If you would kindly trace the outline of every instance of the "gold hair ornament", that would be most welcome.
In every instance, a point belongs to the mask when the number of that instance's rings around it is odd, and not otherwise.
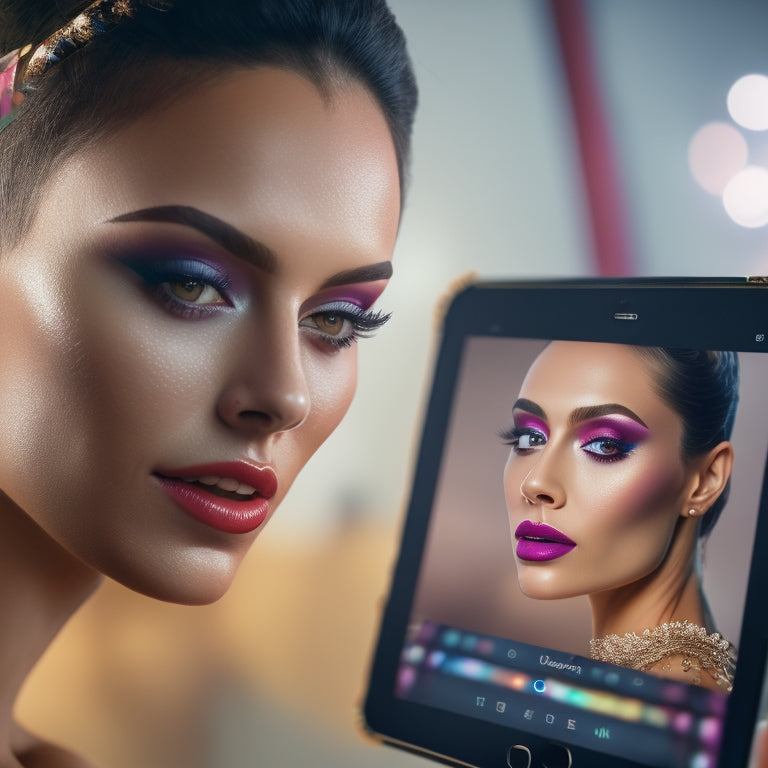
[[[27,87],[30,82],[70,55],[78,51],[96,37],[110,30],[134,14],[137,0],[96,0],[71,20],[40,43],[31,44],[12,52],[0,60],[0,131],[17,116],[17,109],[24,100]],[[167,10],[171,4],[170,0],[155,0],[145,3],[159,10]]]

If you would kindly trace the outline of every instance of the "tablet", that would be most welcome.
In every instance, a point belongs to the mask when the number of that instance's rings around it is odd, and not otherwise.
[[[756,763],[768,644],[768,508],[766,461],[768,446],[768,287],[764,278],[489,283],[472,285],[456,295],[447,311],[398,558],[374,656],[363,714],[367,730],[382,741],[452,764],[496,768],[743,768]]]

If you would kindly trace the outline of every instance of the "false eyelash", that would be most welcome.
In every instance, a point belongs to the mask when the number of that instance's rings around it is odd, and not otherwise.
[[[521,429],[514,427],[510,427],[500,430],[496,435],[502,440],[503,444],[512,446],[517,444],[522,433]]]
[[[348,348],[360,338],[367,338],[371,336],[390,320],[392,313],[384,313],[378,310],[356,313],[348,310],[326,309],[312,314],[322,314],[326,312],[332,312],[342,317],[350,322],[352,326],[352,333],[342,339],[323,335],[323,340],[336,348]]]
[[[540,430],[529,427],[515,427],[504,431],[500,435],[507,445],[513,448],[514,452],[524,455],[541,448],[548,442],[548,436]],[[528,442],[534,444],[521,445],[521,438],[529,438]]]
[[[369,311],[355,317],[354,314],[349,318],[353,324],[355,330],[360,337],[365,337],[373,334],[382,327],[390,320],[392,313],[386,313],[379,310],[375,311]]]

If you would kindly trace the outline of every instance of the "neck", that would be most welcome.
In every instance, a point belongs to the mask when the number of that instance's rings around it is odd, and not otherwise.
[[[63,625],[100,583],[100,575],[73,556],[47,534],[20,508],[0,493],[0,737],[0,766],[12,752],[12,717],[14,702],[28,674]]]
[[[623,635],[631,632],[641,633],[644,629],[651,629],[667,622],[686,620],[704,626],[706,618],[706,605],[702,592],[698,569],[698,550],[695,525],[686,526],[687,520],[682,520],[668,552],[662,564],[648,576],[622,587],[590,595],[592,614],[593,638],[601,637],[611,634]]]

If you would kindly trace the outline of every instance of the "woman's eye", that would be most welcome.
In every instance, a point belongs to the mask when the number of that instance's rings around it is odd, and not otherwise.
[[[603,461],[613,461],[622,459],[628,455],[632,450],[634,446],[614,438],[600,437],[602,438],[596,438],[580,446],[594,458]]]
[[[227,303],[219,292],[215,287],[200,280],[192,277],[177,281],[169,281],[164,284],[171,293],[183,301],[190,303],[202,305],[208,305],[225,304]]]
[[[218,268],[205,261],[189,258],[151,258],[139,256],[124,258],[123,263],[133,271],[143,281],[150,296],[167,311],[184,319],[200,319],[207,317],[225,307],[233,306],[230,297],[230,278]]]
[[[348,347],[359,338],[363,338],[371,335],[388,321],[390,315],[375,311],[365,311],[356,305],[343,302],[336,302],[317,309],[300,320],[299,325],[318,337],[321,342],[335,349]]]
[[[528,432],[521,435],[518,440],[518,448],[522,450],[529,449],[543,445],[546,443],[546,439],[542,433],[536,432]]]
[[[538,430],[530,428],[513,428],[501,434],[504,443],[511,446],[516,453],[524,453],[543,446],[547,443],[547,436],[542,432]]]
[[[330,336],[336,337],[340,335],[344,329],[345,318],[338,314],[330,313],[319,313],[312,316],[317,329]]]
[[[352,321],[346,316],[337,311],[332,312],[316,312],[306,317],[300,321],[300,327],[307,329],[318,337],[320,341],[328,344],[333,347],[347,347],[356,339],[357,335]]]

